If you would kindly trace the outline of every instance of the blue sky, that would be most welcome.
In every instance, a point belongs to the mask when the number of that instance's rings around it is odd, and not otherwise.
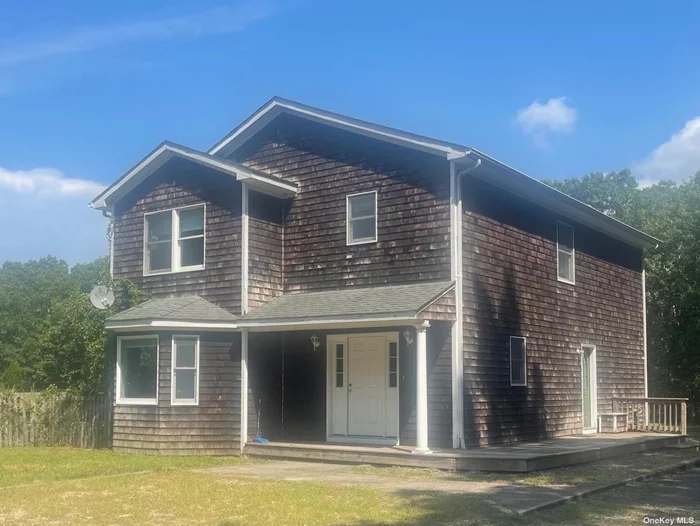
[[[700,169],[700,57],[696,43],[700,17],[700,2],[675,2],[673,11],[663,2],[591,1],[570,7],[560,2],[365,1],[339,2],[305,0],[97,2],[71,0],[19,2],[0,1],[0,236],[0,261],[33,259],[49,253],[76,263],[107,253],[104,218],[85,206],[102,185],[109,184],[165,138],[205,150],[274,94],[345,114],[478,148],[535,177],[560,178],[631,167],[645,185],[660,179],[681,180]]]

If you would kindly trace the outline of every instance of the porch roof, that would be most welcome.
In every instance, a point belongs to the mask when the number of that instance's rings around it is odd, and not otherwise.
[[[198,296],[194,295],[174,298],[165,298],[153,299],[112,316],[106,320],[106,328],[118,330],[152,328],[178,328],[185,329],[189,328],[218,330],[225,329],[236,329],[236,316]]]
[[[395,324],[397,322],[408,323],[420,321],[420,313],[437,300],[453,289],[455,282],[447,281],[421,283],[363,288],[351,288],[318,292],[285,294],[240,317],[237,321],[238,328],[245,328],[306,325],[358,322],[367,322]]]

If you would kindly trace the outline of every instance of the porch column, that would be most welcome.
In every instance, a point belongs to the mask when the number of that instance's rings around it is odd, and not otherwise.
[[[248,357],[249,335],[247,327],[241,330],[241,368],[240,372],[241,384],[241,404],[240,441],[241,453],[247,441],[248,427],[248,370],[247,363]]]
[[[428,412],[427,389],[427,343],[426,335],[429,324],[426,323],[416,326],[416,355],[417,359],[416,390],[416,452],[425,454],[430,453],[428,446]]]

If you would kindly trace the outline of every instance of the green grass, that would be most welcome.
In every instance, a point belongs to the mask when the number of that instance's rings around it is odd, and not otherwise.
[[[203,468],[252,461],[248,459],[236,457],[195,457],[191,456],[173,457],[119,454],[108,450],[92,450],[54,447],[19,447],[0,449],[0,488],[11,486],[42,483],[107,475],[113,475],[143,471],[154,471],[174,469]]]
[[[106,451],[93,451],[62,448],[0,448],[0,526],[52,524],[58,526],[95,524],[126,525],[141,524],[154,525],[282,526],[293,525],[425,525],[440,524],[524,526],[530,524],[553,525],[562,524],[640,524],[643,516],[652,513],[626,488],[603,494],[577,504],[569,504],[521,518],[500,513],[487,502],[488,494],[452,494],[407,490],[392,492],[364,487],[305,482],[264,480],[196,471],[201,468],[249,461],[232,457],[161,457],[122,455]],[[441,477],[447,475],[389,468],[381,471],[383,475],[409,477]],[[465,474],[459,476],[472,477],[480,474]]]

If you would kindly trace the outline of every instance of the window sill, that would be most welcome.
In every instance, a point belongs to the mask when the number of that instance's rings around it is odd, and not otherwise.
[[[351,246],[362,245],[376,243],[379,241],[376,239],[367,239],[369,240],[348,241],[346,242],[346,246]]]
[[[185,406],[194,407],[198,406],[198,402],[196,401],[172,401],[171,399],[171,406]]]
[[[564,278],[558,277],[558,282],[567,284],[571,285],[575,285],[575,281],[573,280],[569,280]]]
[[[196,272],[200,271],[205,270],[205,266],[197,266],[195,267],[187,267],[175,270],[164,271],[150,272],[144,272],[143,275],[144,277],[157,276],[185,273],[188,272]]]
[[[117,400],[115,405],[120,406],[158,406],[158,399],[120,399],[122,400]]]

